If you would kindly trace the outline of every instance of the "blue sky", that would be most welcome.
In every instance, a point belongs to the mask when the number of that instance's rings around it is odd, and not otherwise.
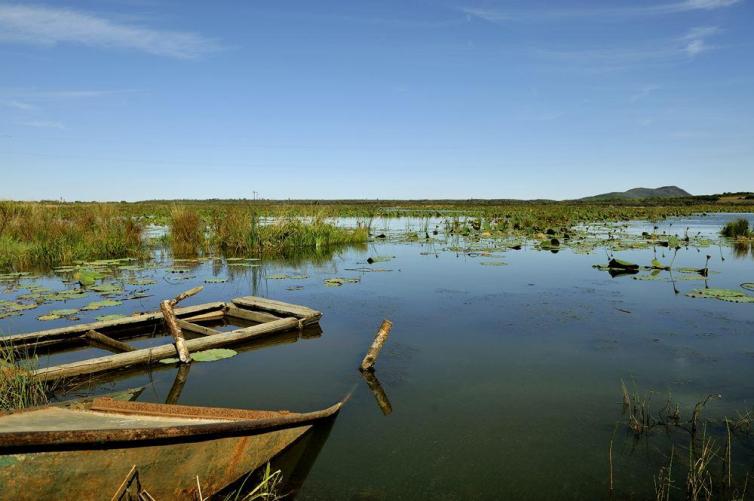
[[[241,1],[117,0],[7,3],[0,1],[0,199],[133,200],[156,198],[252,198],[254,190],[264,198],[571,198],[634,187],[676,184],[696,194],[754,189],[754,0],[562,1],[515,0],[380,1]]]

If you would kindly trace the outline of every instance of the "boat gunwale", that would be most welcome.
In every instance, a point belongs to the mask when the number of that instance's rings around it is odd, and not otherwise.
[[[247,435],[257,435],[284,429],[308,425],[335,416],[341,408],[344,402],[342,401],[324,409],[305,413],[290,413],[282,416],[270,418],[230,420],[218,418],[218,422],[212,423],[142,428],[87,430],[12,432],[0,433],[0,456],[8,454],[37,453],[67,450],[128,448],[212,440]],[[39,410],[46,407],[34,407],[25,411]],[[226,411],[243,409],[221,409]]]

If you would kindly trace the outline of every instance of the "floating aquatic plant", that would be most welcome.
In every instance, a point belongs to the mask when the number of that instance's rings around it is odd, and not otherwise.
[[[689,292],[686,295],[693,298],[704,298],[717,299],[722,301],[738,303],[754,303],[754,297],[746,294],[740,291],[728,289],[716,288],[706,288],[704,289],[696,289]]]

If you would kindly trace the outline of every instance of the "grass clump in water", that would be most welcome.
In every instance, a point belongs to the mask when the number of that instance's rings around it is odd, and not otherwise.
[[[198,212],[192,209],[180,206],[175,206],[170,210],[169,229],[169,240],[174,256],[183,257],[187,257],[196,256],[204,246],[205,242],[205,226],[201,216]]]
[[[0,344],[0,411],[10,411],[47,404],[48,400],[46,386],[33,376],[33,371],[36,367],[36,359],[17,359],[14,349]]]
[[[730,238],[752,238],[754,235],[749,228],[749,222],[745,219],[742,218],[735,221],[726,223],[720,232],[722,236]]]

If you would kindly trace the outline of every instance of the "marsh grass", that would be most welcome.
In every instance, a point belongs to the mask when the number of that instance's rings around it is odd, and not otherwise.
[[[749,458],[752,445],[751,427],[753,412],[740,413],[736,419],[702,419],[702,413],[711,401],[718,399],[719,395],[711,394],[698,401],[687,415],[688,419],[682,418],[679,404],[669,394],[665,404],[655,410],[651,410],[651,391],[644,395],[637,391],[629,392],[625,384],[621,383],[626,428],[631,431],[635,445],[640,439],[648,445],[646,449],[662,453],[662,449],[654,447],[658,442],[652,440],[670,439],[670,453],[663,460],[652,480],[655,499],[665,501],[672,499],[685,499],[691,501],[715,499],[737,500],[746,498],[750,465],[741,464],[741,460]],[[653,439],[651,431],[660,427],[663,431]],[[612,455],[610,466],[611,477],[609,481],[612,489]],[[676,452],[685,448],[685,454]]]
[[[48,404],[48,389],[43,383],[35,379],[32,374],[37,365],[36,357],[19,357],[13,349],[0,343],[0,411],[11,411],[41,405]]]
[[[169,240],[174,257],[193,257],[199,254],[205,245],[205,225],[199,213],[193,209],[182,206],[175,206],[170,209],[169,230]]]
[[[749,238],[754,235],[749,228],[749,224],[746,219],[740,218],[738,220],[726,223],[723,227],[720,233],[722,236],[730,238]]]
[[[34,267],[51,267],[76,261],[126,257],[141,257],[144,252],[142,241],[142,225],[134,218],[121,214],[115,207],[104,204],[89,205],[86,210],[76,210],[34,203],[0,202],[0,269],[18,269]]]

